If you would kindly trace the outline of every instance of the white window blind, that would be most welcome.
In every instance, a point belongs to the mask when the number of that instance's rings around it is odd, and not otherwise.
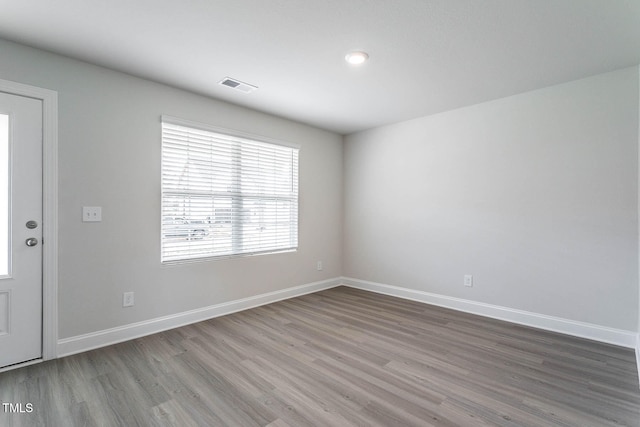
[[[298,148],[243,138],[168,122],[163,119],[162,128],[162,202],[161,259],[166,262],[234,255],[263,253],[294,250],[298,242]]]

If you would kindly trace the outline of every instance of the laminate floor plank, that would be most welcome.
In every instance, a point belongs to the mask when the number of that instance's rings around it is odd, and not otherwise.
[[[286,421],[295,425],[300,422],[299,417],[304,416],[306,420],[313,420],[310,425],[367,425],[357,414],[364,404],[368,403],[367,397],[356,393],[349,385],[345,387],[324,374],[314,366],[301,365],[296,359],[281,361],[271,359],[266,355],[256,357],[246,362],[246,366],[256,375],[268,379],[276,388],[268,395],[280,403],[280,417]],[[314,387],[307,386],[314,383]],[[307,421],[301,424],[307,425]]]
[[[13,410],[0,409],[0,427],[69,427],[152,426],[156,427],[235,426],[301,427],[310,426],[547,426],[575,427],[640,426],[640,386],[632,350],[396,298],[345,287],[340,287],[263,306],[80,354],[0,373],[0,401],[12,405]]]

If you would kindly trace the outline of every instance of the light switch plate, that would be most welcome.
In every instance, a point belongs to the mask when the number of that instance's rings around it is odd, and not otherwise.
[[[90,207],[84,206],[82,212],[82,218],[83,222],[102,222],[102,216],[101,207]]]

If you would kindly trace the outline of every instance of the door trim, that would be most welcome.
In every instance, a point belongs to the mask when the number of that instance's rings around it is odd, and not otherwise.
[[[43,181],[42,185],[43,195],[43,263],[42,292],[43,314],[42,318],[43,326],[42,332],[43,336],[42,357],[43,361],[57,358],[58,325],[58,172],[58,95],[56,91],[51,90],[0,79],[0,91],[16,95],[42,100],[43,116],[43,164]]]

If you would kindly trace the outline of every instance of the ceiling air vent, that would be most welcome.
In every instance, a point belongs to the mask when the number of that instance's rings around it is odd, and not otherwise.
[[[249,84],[227,77],[222,80],[218,84],[229,87],[245,93],[250,93],[258,89],[258,87],[253,85]]]

